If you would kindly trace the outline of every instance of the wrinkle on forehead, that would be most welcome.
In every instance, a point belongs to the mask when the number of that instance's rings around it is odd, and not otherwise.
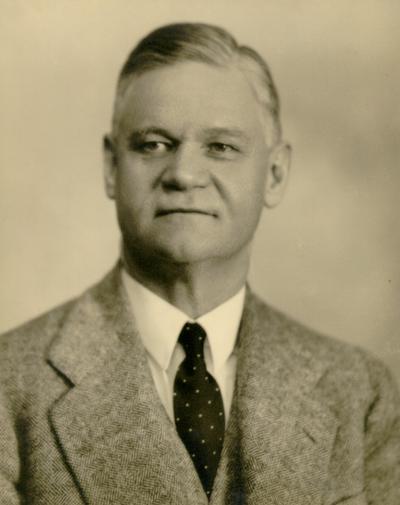
[[[265,105],[261,103],[257,91],[247,73],[237,65],[219,67],[197,62],[179,62],[179,63],[154,69],[137,76],[131,76],[123,94],[116,98],[113,125],[113,137],[117,137],[121,129],[122,124],[138,119],[143,113],[150,124],[165,117],[170,123],[178,118],[182,119],[186,112],[191,112],[193,116],[199,119],[206,112],[205,103],[216,113],[213,119],[216,127],[225,127],[233,128],[247,122],[252,110],[256,115],[260,124],[264,131],[265,140],[268,145],[273,145],[273,120]],[[150,99],[150,104],[154,97],[160,100],[155,111],[147,109],[141,111],[141,105],[146,99]],[[141,93],[141,100],[135,100],[135,93]],[[197,80],[193,80],[193,74],[200,74]],[[180,89],[184,91],[183,96],[178,94]],[[172,68],[175,73],[168,76]],[[197,95],[199,100],[191,99]],[[152,73],[155,79],[149,79]],[[229,91],[232,96],[229,100]],[[156,117],[151,117],[154,112]],[[191,93],[185,93],[189,89]],[[245,110],[240,111],[240,107]]]

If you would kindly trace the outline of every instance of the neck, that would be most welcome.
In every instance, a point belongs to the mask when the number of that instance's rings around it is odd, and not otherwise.
[[[176,307],[193,319],[197,318],[213,309],[237,293],[246,282],[250,258],[249,247],[238,256],[226,259],[215,258],[193,263],[172,263],[160,258],[149,260],[138,258],[131,254],[124,247],[123,258],[124,266],[128,273],[146,287],[168,302]]]

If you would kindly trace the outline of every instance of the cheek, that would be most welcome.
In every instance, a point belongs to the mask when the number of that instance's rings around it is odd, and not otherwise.
[[[141,206],[148,198],[151,192],[152,184],[149,172],[145,167],[140,166],[140,164],[126,163],[127,162],[121,164],[118,170],[116,179],[117,183],[118,198],[126,205],[137,206]]]
[[[235,183],[231,188],[231,194],[233,202],[233,208],[241,215],[237,216],[246,219],[246,217],[251,219],[258,215],[261,211],[263,207],[266,179],[266,175],[264,170],[251,170],[251,167],[244,167]]]
[[[120,226],[132,232],[134,229],[138,230],[142,228],[147,220],[146,216],[149,214],[150,200],[144,191],[143,184],[138,181],[130,175],[128,176],[120,177],[117,185],[116,204],[117,213]]]

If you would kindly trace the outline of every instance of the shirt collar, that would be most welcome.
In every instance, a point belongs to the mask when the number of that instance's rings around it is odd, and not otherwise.
[[[147,351],[163,370],[167,370],[181,330],[186,321],[194,321],[183,312],[148,289],[130,276],[126,271],[122,268],[122,281],[127,293],[140,336]],[[242,287],[235,295],[214,309],[195,320],[203,326],[207,334],[208,343],[210,347],[214,371],[219,369],[227,360],[234,350],[237,334],[243,310],[245,294],[245,287]]]

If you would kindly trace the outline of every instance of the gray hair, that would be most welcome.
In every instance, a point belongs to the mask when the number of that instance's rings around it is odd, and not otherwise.
[[[123,98],[133,75],[139,75],[159,67],[169,65],[183,61],[195,61],[221,67],[236,64],[248,78],[258,100],[266,109],[272,120],[275,140],[281,137],[280,106],[278,94],[268,65],[256,51],[249,47],[239,45],[235,39],[225,30],[216,26],[200,23],[180,23],[163,26],[153,31],[140,41],[129,55],[121,70],[118,80],[113,119],[113,129],[115,130],[120,116]]]

